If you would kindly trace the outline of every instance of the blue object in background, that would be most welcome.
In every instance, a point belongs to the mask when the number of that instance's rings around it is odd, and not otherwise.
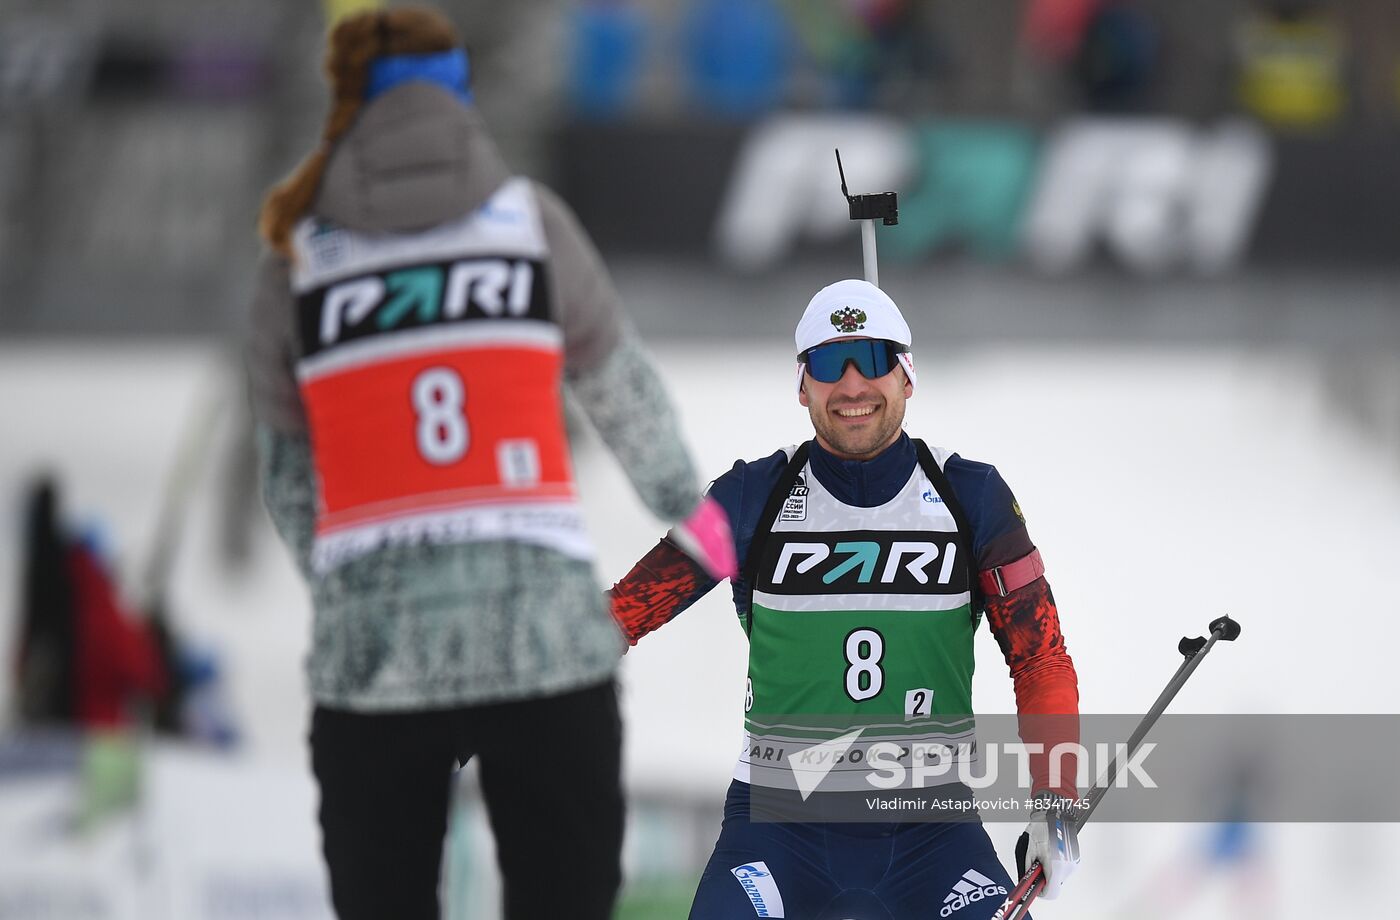
[[[1151,111],[1152,107],[1151,95],[1157,80],[1159,64],[1159,26],[1145,11],[1127,0],[1115,0],[1102,6],[1089,22],[1073,68],[1090,111],[1110,113]]]
[[[648,27],[644,15],[624,0],[597,0],[576,6],[570,18],[572,52],[569,81],[569,94],[573,108],[581,116],[598,119],[617,117],[633,106],[644,57]]]
[[[769,111],[784,101],[795,43],[790,25],[782,9],[771,0],[696,0],[683,20],[681,38],[685,83],[689,99],[701,108],[726,116],[749,117]]]
[[[226,692],[224,668],[214,650],[187,647],[179,649],[177,665],[185,688],[185,695],[179,716],[182,735],[187,739],[224,749],[230,749],[238,745],[240,737],[234,712]]]

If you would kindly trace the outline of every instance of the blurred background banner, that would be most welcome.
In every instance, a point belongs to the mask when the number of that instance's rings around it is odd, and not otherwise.
[[[891,237],[890,255],[911,267],[951,260],[1042,273],[1113,271],[1172,276],[1275,269],[1387,272],[1400,256],[1400,237],[1388,231],[1400,206],[1400,175],[1388,166],[1400,150],[1400,11],[1386,0],[1185,2],[1110,0],[989,4],[919,3],[654,2],[531,0],[506,5],[446,3],[471,40],[484,111],[514,164],[553,180],[613,258],[658,256],[752,272],[818,256],[853,231],[840,223],[828,148],[845,143],[855,183],[901,191],[908,219]],[[0,27],[0,331],[227,334],[238,329],[255,241],[248,231],[260,193],[308,143],[319,103],[317,42],[327,20],[376,4],[366,0],[326,0],[325,4],[66,2],[6,4]]]
[[[1179,713],[1398,713],[1391,651],[1400,640],[1400,602],[1386,586],[1400,540],[1400,11],[1394,0],[683,0],[445,0],[471,52],[476,102],[510,164],[561,191],[601,249],[637,325],[658,357],[706,477],[810,436],[792,393],[792,327],[813,291],[862,270],[857,230],[846,218],[831,150],[840,147],[852,192],[899,191],[901,223],[880,229],[881,282],[910,320],[920,371],[909,432],[999,468],[1015,491],[1050,571],[1088,714],[1145,709],[1173,667],[1175,640],[1227,612],[1244,624],[1242,640],[1214,655],[1173,708]],[[238,350],[252,288],[260,195],[313,145],[325,98],[318,73],[327,23],[376,1],[11,0],[0,7],[0,793],[0,918],[304,918],[328,916],[305,737],[309,708],[300,667],[309,637],[308,599],[259,506]],[[683,917],[714,836],[740,736],[746,647],[723,588],[632,651],[623,665],[630,813],[623,918]],[[1084,831],[1085,866],[1063,900],[1037,907],[1037,916],[1145,916],[1209,918],[1341,916],[1381,897],[1384,856],[1400,843],[1395,824],[1292,826],[1241,821],[1226,802],[1214,822],[1106,825]],[[604,579],[617,580],[662,532],[582,430],[575,455]],[[490,838],[468,769],[446,855],[444,903],[455,920],[497,916]],[[1012,713],[1011,686],[995,642],[978,634],[978,711]],[[1319,763],[1331,783],[1377,764]],[[1007,862],[1018,826],[990,828]]]

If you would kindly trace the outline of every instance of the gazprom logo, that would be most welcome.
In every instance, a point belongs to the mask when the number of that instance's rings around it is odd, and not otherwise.
[[[758,917],[785,918],[783,902],[776,883],[764,861],[758,861],[734,867],[730,870],[748,897]]]

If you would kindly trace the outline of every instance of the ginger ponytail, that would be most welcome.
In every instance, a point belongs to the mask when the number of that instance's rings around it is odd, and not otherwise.
[[[416,7],[385,11],[368,11],[344,18],[330,31],[324,69],[332,94],[332,105],[324,125],[320,145],[303,159],[291,175],[271,188],[264,199],[259,219],[259,232],[272,249],[290,259],[292,229],[313,203],[335,143],[351,128],[361,109],[372,60],[385,55],[434,53],[449,50],[461,44],[454,26],[436,10]]]

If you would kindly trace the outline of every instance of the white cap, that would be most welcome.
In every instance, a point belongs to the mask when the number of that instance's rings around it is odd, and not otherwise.
[[[871,282],[855,279],[846,279],[824,287],[811,299],[796,329],[795,342],[799,355],[811,348],[833,339],[856,336],[894,341],[906,347],[912,344],[910,330],[899,309],[892,299]]]
[[[908,348],[913,344],[911,332],[899,309],[892,299],[875,285],[865,280],[846,279],[824,287],[813,296],[796,328],[795,341],[799,357],[809,349],[834,339],[856,337],[890,340]],[[916,382],[912,361],[906,353],[899,357],[911,382]]]

